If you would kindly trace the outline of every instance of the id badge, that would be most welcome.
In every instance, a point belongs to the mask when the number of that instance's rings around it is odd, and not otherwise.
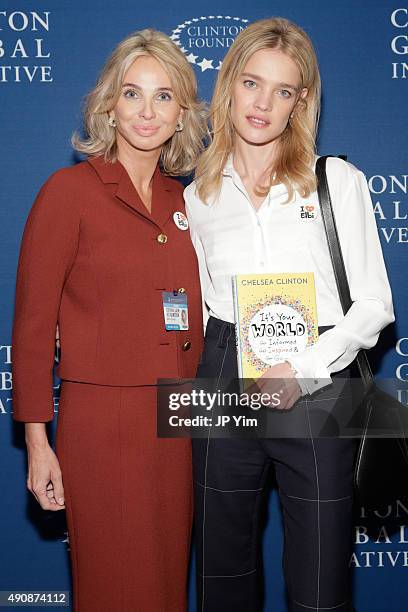
[[[176,330],[185,331],[189,329],[188,320],[188,314],[187,293],[162,292],[164,314],[165,328],[167,331]]]

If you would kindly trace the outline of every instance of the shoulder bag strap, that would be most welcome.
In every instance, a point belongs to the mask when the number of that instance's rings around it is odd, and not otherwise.
[[[352,304],[349,286],[337,230],[326,173],[326,162],[328,157],[334,157],[330,155],[321,157],[317,160],[316,167],[317,185],[317,189],[323,222],[325,229],[329,250],[343,313],[346,314]],[[369,390],[374,384],[374,380],[370,365],[365,350],[360,350],[356,358],[357,363],[361,377],[367,390]]]

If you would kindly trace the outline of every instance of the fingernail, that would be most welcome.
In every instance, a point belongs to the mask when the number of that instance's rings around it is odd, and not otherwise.
[[[63,498],[59,498],[58,501],[59,504],[62,505],[64,504],[64,500]]]

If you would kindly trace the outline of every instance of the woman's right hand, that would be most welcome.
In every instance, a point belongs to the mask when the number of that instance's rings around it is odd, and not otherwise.
[[[44,424],[36,423],[26,424],[26,437],[28,456],[28,468],[27,487],[37,500],[43,509],[54,511],[65,509],[64,491],[62,480],[62,475],[58,459],[48,442],[46,437]]]

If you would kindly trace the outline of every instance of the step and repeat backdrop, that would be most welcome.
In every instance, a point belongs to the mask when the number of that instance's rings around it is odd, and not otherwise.
[[[270,16],[284,16],[300,24],[313,39],[320,63],[323,85],[323,106],[318,147],[321,154],[344,154],[366,173],[394,297],[396,323],[383,333],[374,356],[378,376],[401,381],[400,399],[408,405],[404,383],[408,378],[408,156],[407,147],[408,125],[407,100],[408,72],[408,4],[390,0],[344,0],[338,3],[324,3],[319,0],[281,0],[252,2],[223,0],[138,3],[130,0],[102,0],[43,2],[4,0],[0,4],[0,100],[1,104],[0,237],[0,443],[2,463],[0,495],[0,590],[70,590],[69,541],[63,513],[44,513],[25,489],[26,463],[23,426],[12,421],[11,329],[18,250],[25,220],[39,187],[54,170],[79,162],[69,145],[72,132],[80,126],[84,94],[93,86],[98,72],[113,47],[130,32],[150,26],[165,32],[180,46],[195,69],[202,97],[209,101],[222,58],[239,31],[255,20]],[[355,549],[349,564],[354,568],[355,605],[358,612],[401,612],[408,609],[408,503],[397,499],[393,505],[374,509],[357,508],[355,520]],[[282,527],[277,495],[272,493],[264,539],[265,611],[284,612],[286,607],[281,569]],[[190,586],[190,612],[195,610],[193,579]],[[58,387],[56,383],[54,410],[58,410]],[[55,420],[49,434],[54,434]]]

